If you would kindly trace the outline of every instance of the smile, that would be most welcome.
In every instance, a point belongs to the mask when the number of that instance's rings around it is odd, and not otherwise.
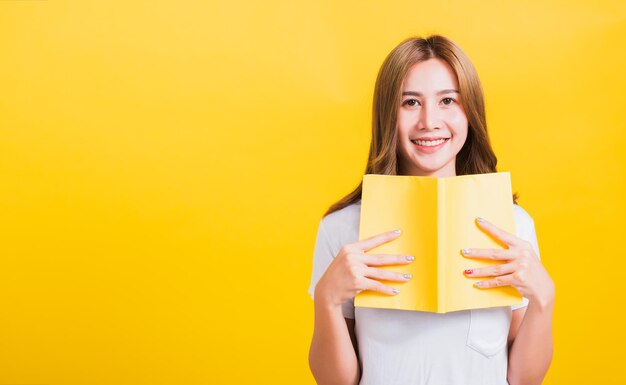
[[[443,139],[431,140],[411,140],[411,142],[420,146],[431,147],[437,146],[445,142],[447,139],[441,138]]]

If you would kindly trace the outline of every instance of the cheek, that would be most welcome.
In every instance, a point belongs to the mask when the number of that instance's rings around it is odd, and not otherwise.
[[[447,118],[447,120],[452,123],[456,123],[459,124],[463,122],[467,122],[467,118],[465,114],[462,110],[458,109],[455,109],[448,111]]]
[[[399,111],[397,118],[397,132],[398,142],[401,146],[405,147],[411,144],[408,138],[409,134],[413,127],[414,121],[411,116],[408,112],[404,111],[404,113]]]
[[[456,134],[466,136],[468,129],[468,121],[466,116],[463,111],[458,110],[450,113],[447,119],[449,125],[454,128]]]
[[[411,115],[410,113],[406,111],[400,110],[397,115],[397,119],[398,131],[400,133],[406,133],[410,130],[411,126]]]

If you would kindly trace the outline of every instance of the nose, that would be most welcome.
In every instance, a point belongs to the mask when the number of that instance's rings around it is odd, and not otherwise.
[[[426,103],[420,110],[418,124],[418,129],[437,129],[441,128],[441,122],[438,108],[430,103]]]

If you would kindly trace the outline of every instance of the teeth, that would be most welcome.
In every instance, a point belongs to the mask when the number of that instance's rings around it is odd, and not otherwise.
[[[436,146],[441,144],[447,139],[440,139],[438,140],[431,141],[423,140],[412,140],[412,142],[421,146]]]

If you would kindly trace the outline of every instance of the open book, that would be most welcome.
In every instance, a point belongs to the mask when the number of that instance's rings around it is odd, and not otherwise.
[[[461,255],[461,248],[506,248],[501,243],[479,228],[475,222],[476,217],[481,217],[507,232],[515,234],[515,230],[510,173],[496,173],[458,176],[442,178],[409,176],[365,175],[363,181],[359,240],[378,234],[396,229],[402,230],[402,235],[397,239],[372,249],[367,253],[384,254],[402,254],[415,256],[415,261],[407,265],[384,266],[380,268],[413,274],[413,278],[407,282],[382,281],[401,290],[399,294],[391,296],[372,291],[363,291],[355,297],[355,306],[425,311],[441,313],[467,309],[514,305],[522,303],[522,297],[514,287],[480,289],[473,286],[476,281],[491,279],[490,277],[470,278],[464,275],[464,269],[486,266],[504,262],[466,258]]]

